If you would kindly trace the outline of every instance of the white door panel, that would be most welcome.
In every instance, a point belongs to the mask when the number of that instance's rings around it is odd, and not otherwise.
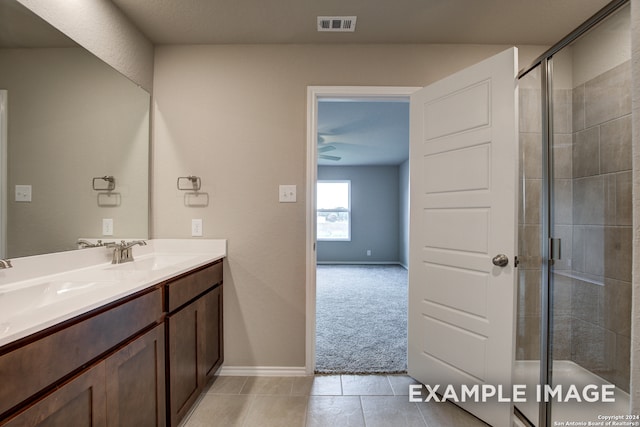
[[[517,50],[513,48],[416,92],[411,98],[411,157],[410,161],[411,219],[409,287],[409,374],[427,385],[455,386],[481,384],[510,386],[514,347],[515,303],[515,273],[512,262],[516,253],[517,175]],[[491,400],[487,403],[460,405],[496,427],[510,425],[512,405]],[[498,253],[506,254],[511,261],[507,267],[495,267],[491,258]]]

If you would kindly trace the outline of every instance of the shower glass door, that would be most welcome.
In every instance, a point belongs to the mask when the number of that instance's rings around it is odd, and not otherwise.
[[[514,366],[514,384],[526,384],[528,390],[533,390],[539,382],[540,375],[541,309],[540,299],[542,282],[541,244],[542,222],[542,188],[543,184],[542,157],[543,140],[542,135],[542,81],[541,66],[537,66],[519,79],[519,181],[520,189],[519,193],[518,278],[516,347],[516,360]],[[538,406],[534,397],[529,396],[525,402],[516,403],[516,409],[531,422],[538,426]]]
[[[549,175],[551,202],[551,222],[549,231],[554,240],[549,278],[551,336],[549,340],[552,358],[551,385],[554,391],[562,384],[562,397],[551,398],[551,421],[598,422],[602,415],[628,414],[630,349],[632,237],[631,220],[631,106],[630,19],[628,5],[619,9],[599,24],[558,52],[550,60],[552,72],[550,78],[551,170]],[[615,386],[615,403],[602,403],[602,395],[594,402],[580,403],[575,399],[567,399],[567,393],[572,385],[580,392],[593,384],[599,392]]]

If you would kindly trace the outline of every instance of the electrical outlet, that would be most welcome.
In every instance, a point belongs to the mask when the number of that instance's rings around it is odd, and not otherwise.
[[[367,256],[371,256],[371,252],[372,253],[370,249],[367,249],[366,254]]]
[[[105,236],[112,236],[114,232],[113,219],[109,218],[104,218],[102,221],[102,234]]]
[[[198,237],[203,235],[203,224],[202,219],[192,219],[191,228],[191,235],[195,237]]]

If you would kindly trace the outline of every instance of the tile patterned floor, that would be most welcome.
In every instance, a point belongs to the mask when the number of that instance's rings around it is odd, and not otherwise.
[[[241,426],[246,427],[326,427],[398,427],[402,426],[441,427],[486,427],[486,424],[452,404],[427,402],[418,403],[408,402],[409,385],[417,382],[407,376],[399,375],[334,375],[309,377],[219,377],[202,396],[181,427]]]

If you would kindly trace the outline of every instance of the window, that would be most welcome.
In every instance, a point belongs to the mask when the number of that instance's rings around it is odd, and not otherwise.
[[[350,241],[350,181],[317,181],[317,240],[325,240]]]

